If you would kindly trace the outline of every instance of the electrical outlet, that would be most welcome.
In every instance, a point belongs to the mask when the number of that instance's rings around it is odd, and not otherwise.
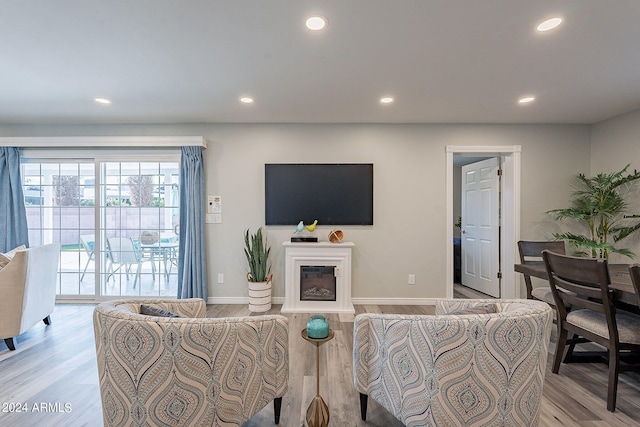
[[[218,273],[217,278],[217,283],[221,284],[224,283],[224,274],[222,273]]]
[[[408,277],[408,284],[411,285],[415,285],[415,274],[409,274]]]

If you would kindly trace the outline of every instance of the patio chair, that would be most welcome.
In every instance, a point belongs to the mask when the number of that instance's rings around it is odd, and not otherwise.
[[[123,267],[128,281],[131,269],[134,264],[136,265],[135,277],[133,287],[135,288],[141,272],[142,262],[147,259],[142,257],[142,253],[136,246],[131,237],[111,237],[107,239],[107,246],[108,256],[106,273],[108,272],[107,281],[119,270]],[[153,278],[155,282],[155,265],[152,261]],[[117,268],[113,269],[116,264]]]
[[[618,376],[620,371],[640,370],[640,365],[622,363],[622,357],[631,351],[640,351],[640,315],[615,308],[613,291],[609,288],[610,280],[607,260],[601,259],[581,258],[561,255],[545,250],[542,255],[549,275],[549,280],[556,304],[558,336],[552,371],[558,373],[565,346],[569,345],[566,356],[569,357],[575,343],[591,341],[607,348],[609,369],[608,384],[607,409],[613,412],[616,406]],[[580,339],[568,339],[569,331]],[[571,306],[571,311],[566,310],[566,306]],[[571,292],[561,292],[566,290]]]

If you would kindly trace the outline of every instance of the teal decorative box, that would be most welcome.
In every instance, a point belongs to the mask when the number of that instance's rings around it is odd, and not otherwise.
[[[326,319],[323,315],[312,315],[310,319],[307,324],[307,335],[309,338],[320,339],[326,338],[329,334],[329,325]]]

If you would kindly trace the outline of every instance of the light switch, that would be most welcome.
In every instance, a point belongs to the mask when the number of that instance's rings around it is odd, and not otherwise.
[[[208,224],[217,224],[222,223],[222,214],[206,214],[205,221]]]

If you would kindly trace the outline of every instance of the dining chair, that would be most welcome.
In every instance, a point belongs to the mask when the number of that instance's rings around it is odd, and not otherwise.
[[[107,280],[123,267],[128,281],[131,269],[134,264],[136,265],[135,277],[133,287],[134,289],[140,276],[143,259],[141,251],[136,246],[132,238],[128,237],[109,237],[107,240],[107,246],[108,256],[106,273],[108,273]],[[114,265],[118,265],[114,271]],[[155,281],[155,273],[154,278]]]
[[[535,262],[542,263],[542,251],[545,250],[564,255],[565,253],[565,245],[564,241],[524,241],[520,240],[518,244],[521,265]],[[550,287],[545,286],[533,288],[530,275],[523,274],[525,282],[527,295],[527,299],[535,299],[546,302],[552,306],[556,306]]]
[[[629,266],[629,271],[637,300],[637,304],[640,308],[640,265],[636,264]]]
[[[640,370],[640,365],[621,363],[621,356],[631,351],[640,351],[640,315],[616,309],[613,291],[609,288],[610,280],[607,261],[603,259],[581,258],[562,255],[545,250],[543,256],[556,306],[558,334],[552,372],[558,373],[565,346],[569,345],[568,353],[573,351],[574,343],[591,341],[605,347],[608,352],[608,386],[607,407],[608,411],[615,411],[618,378],[620,371],[633,370]],[[569,331],[580,338],[576,340],[567,340]],[[567,310],[566,306],[571,306],[571,311]]]

